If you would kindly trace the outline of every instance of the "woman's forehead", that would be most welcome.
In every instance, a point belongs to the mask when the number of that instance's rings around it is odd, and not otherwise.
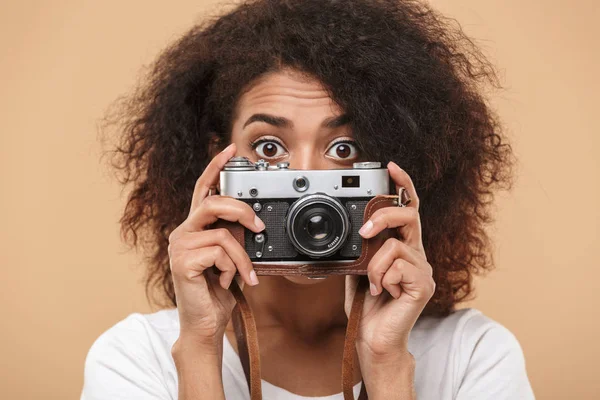
[[[260,79],[241,95],[237,107],[238,115],[254,112],[259,110],[286,113],[288,118],[293,118],[294,114],[306,111],[314,112],[318,110],[323,113],[330,114],[340,114],[341,110],[331,98],[323,85],[316,79],[307,77],[294,72],[280,71],[268,74]]]

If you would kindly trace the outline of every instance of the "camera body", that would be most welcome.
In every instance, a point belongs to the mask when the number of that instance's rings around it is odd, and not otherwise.
[[[352,169],[308,170],[289,169],[289,163],[285,162],[272,166],[263,160],[254,163],[243,157],[233,157],[225,166],[220,175],[220,194],[232,197],[249,204],[265,224],[266,228],[258,234],[244,228],[243,245],[251,261],[272,264],[314,263],[356,260],[361,256],[363,241],[358,231],[364,222],[365,206],[376,196],[389,194],[389,172],[377,162],[354,163]]]

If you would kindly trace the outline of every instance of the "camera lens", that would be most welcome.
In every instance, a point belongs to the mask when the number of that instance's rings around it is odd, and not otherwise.
[[[318,193],[301,197],[291,205],[286,218],[286,230],[291,241],[295,248],[300,252],[314,258],[324,257],[333,254],[342,247],[348,235],[350,228],[349,217],[346,210],[338,200],[327,195]]]
[[[306,184],[306,182],[304,178],[299,178],[296,182],[297,187],[299,188],[303,188]]]

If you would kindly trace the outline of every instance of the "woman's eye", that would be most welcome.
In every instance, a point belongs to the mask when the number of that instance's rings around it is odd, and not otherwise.
[[[351,142],[338,142],[331,147],[327,152],[328,156],[344,160],[350,160],[356,158],[358,154],[358,150],[356,145]]]
[[[255,150],[259,157],[264,158],[276,158],[281,156],[285,154],[285,150],[282,145],[276,142],[272,141],[262,141],[253,145]]]

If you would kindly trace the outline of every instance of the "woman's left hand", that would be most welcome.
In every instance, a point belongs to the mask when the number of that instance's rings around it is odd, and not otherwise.
[[[411,179],[408,174],[391,161],[388,165],[389,174],[398,188],[403,187],[407,190],[411,200],[407,207],[385,207],[375,212],[359,231],[364,238],[370,238],[387,228],[396,228],[401,239],[391,238],[386,241],[373,257],[368,265],[368,277],[371,287],[371,293],[366,293],[356,340],[358,355],[393,359],[403,353],[409,353],[407,348],[409,334],[422,311],[434,293],[435,285],[432,275],[432,268],[427,259],[422,241],[421,226],[419,215],[419,199]],[[346,283],[345,311],[349,316],[359,276],[347,275]]]

